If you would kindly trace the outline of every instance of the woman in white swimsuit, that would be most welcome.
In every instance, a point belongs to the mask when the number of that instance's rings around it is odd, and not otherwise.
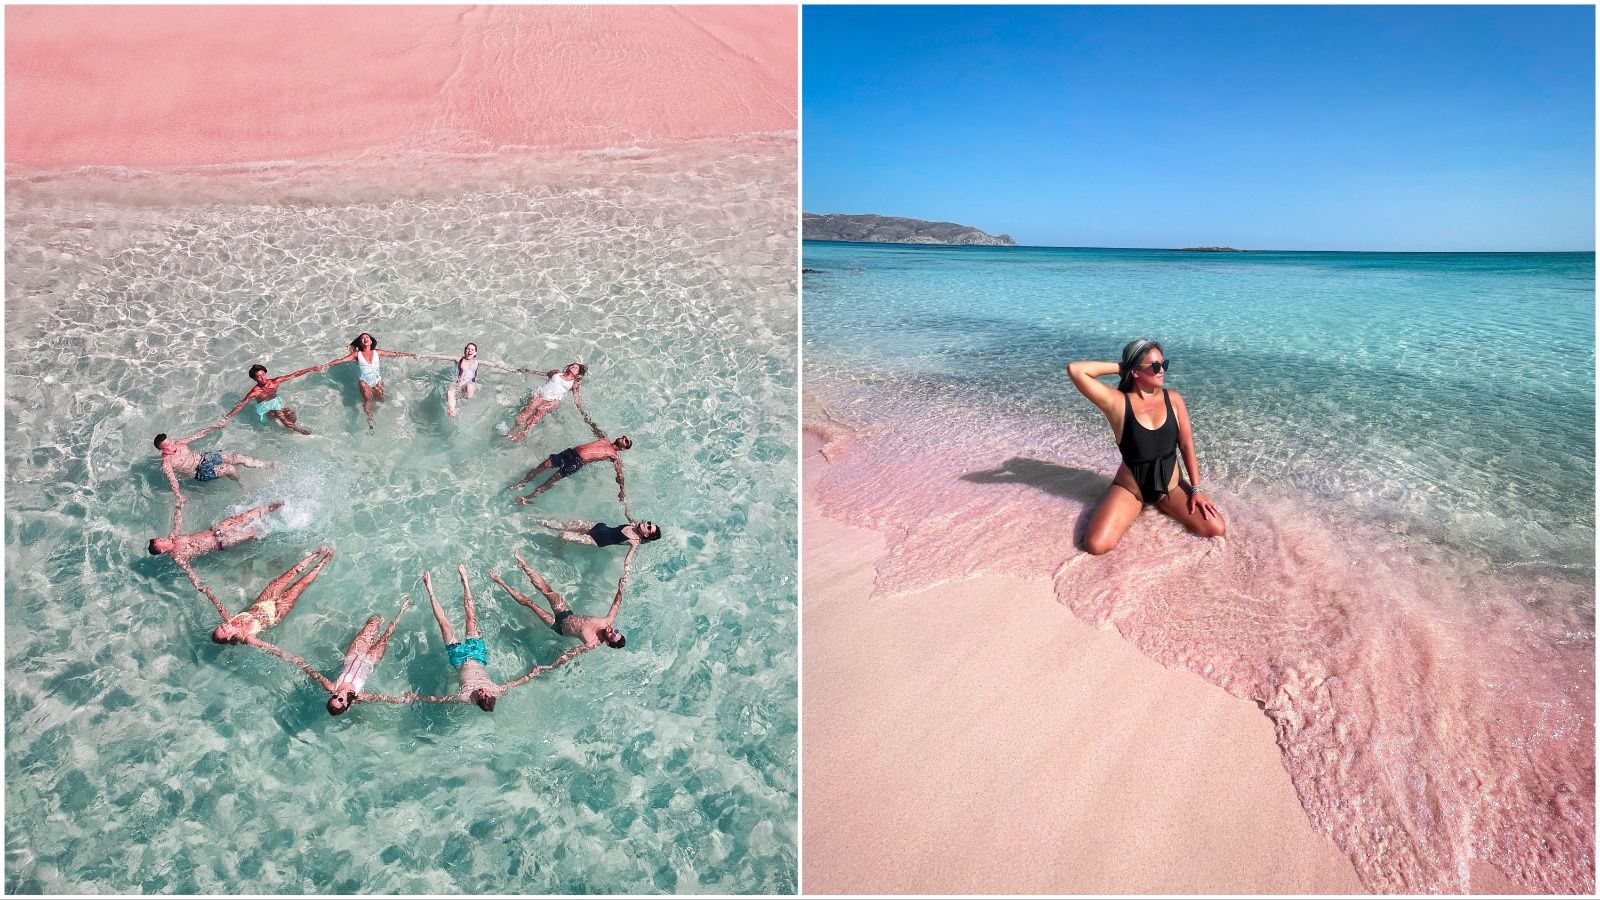
[[[556,408],[569,393],[575,393],[579,388],[581,379],[587,374],[587,366],[575,362],[560,370],[551,370],[541,373],[536,370],[517,370],[533,374],[545,374],[548,378],[547,382],[534,393],[516,417],[514,427],[506,434],[510,440],[519,441],[526,437],[527,433],[545,415]]]
[[[452,417],[457,416],[456,398],[458,392],[463,393],[466,399],[474,398],[477,387],[477,378],[479,362],[477,356],[478,351],[475,343],[468,343],[464,348],[461,357],[456,360],[456,374],[447,392],[446,411]]]
[[[360,370],[360,388],[363,400],[363,407],[370,429],[374,428],[372,406],[374,398],[380,402],[385,401],[384,386],[381,371],[381,357],[416,357],[414,353],[379,349],[377,342],[370,333],[363,332],[350,343],[350,352],[343,357],[330,361],[330,365],[356,360]]]
[[[398,611],[380,637],[379,630],[383,623],[382,616],[371,615],[347,649],[339,679],[326,686],[332,696],[327,703],[329,714],[340,715],[362,698],[362,688],[384,655],[389,641],[399,620],[411,606],[409,597],[404,597]]]

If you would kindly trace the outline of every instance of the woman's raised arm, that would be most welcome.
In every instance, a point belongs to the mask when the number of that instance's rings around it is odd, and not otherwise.
[[[1120,401],[1119,392],[1111,386],[1099,381],[1101,377],[1120,374],[1120,366],[1114,362],[1092,361],[1074,361],[1067,366],[1067,370],[1074,386],[1109,417]]]

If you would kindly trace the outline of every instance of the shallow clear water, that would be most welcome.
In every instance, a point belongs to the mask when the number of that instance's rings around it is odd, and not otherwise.
[[[708,144],[538,158],[432,157],[159,174],[109,170],[9,175],[7,187],[7,890],[62,892],[784,892],[796,888],[795,144],[790,136],[755,137]],[[168,530],[173,501],[149,441],[156,432],[186,433],[224,413],[249,387],[245,369],[261,361],[275,374],[334,357],[363,329],[387,348],[453,355],[473,340],[485,359],[548,368],[580,358],[590,366],[585,405],[607,431],[635,439],[625,458],[633,512],[663,525],[663,540],[642,548],[620,620],[628,648],[596,651],[505,696],[491,716],[463,705],[361,706],[337,720],[324,711],[325,692],[299,672],[259,651],[210,643],[215,614],[170,561],[147,556],[145,541]],[[496,433],[541,380],[482,369],[480,394],[452,421],[442,408],[450,363],[385,359],[388,398],[368,433],[351,364],[286,384],[281,395],[315,435],[294,436],[244,410],[223,434],[196,443],[282,462],[282,466],[187,488],[186,531],[271,498],[290,502],[266,539],[196,560],[198,572],[236,610],[309,549],[328,542],[339,555],[269,638],[333,675],[346,644],[370,613],[392,614],[404,592],[414,600],[368,690],[449,693],[454,681],[417,575],[429,568],[459,634],[458,561],[469,569],[493,677],[506,681],[568,646],[486,580],[491,570],[519,582],[511,556],[517,548],[582,612],[603,613],[621,571],[621,553],[561,543],[531,525],[535,515],[620,521],[610,470],[581,472],[521,511],[503,489],[543,456],[591,437],[569,402],[517,445]]]
[[[831,443],[818,497],[828,513],[885,532],[891,551],[878,565],[877,591],[896,592],[992,571],[1043,576],[1074,614],[1120,632],[1153,657],[1257,702],[1275,723],[1286,766],[1311,821],[1347,852],[1370,889],[1407,892],[1464,890],[1473,861],[1490,863],[1530,890],[1591,891],[1594,883],[1594,276],[1593,255],[1192,254],[1158,251],[937,248],[809,243],[804,247],[807,428]],[[1087,557],[1077,542],[1119,461],[1103,416],[1071,387],[1063,368],[1072,359],[1115,359],[1134,336],[1161,339],[1192,414],[1201,468],[1230,524],[1225,542],[1187,538],[1173,522],[1147,510],[1111,555]]]

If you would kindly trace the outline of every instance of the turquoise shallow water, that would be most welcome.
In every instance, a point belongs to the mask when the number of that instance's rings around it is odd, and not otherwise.
[[[1078,395],[1061,371],[1071,359],[1117,359],[1125,342],[1141,335],[1162,341],[1173,367],[1168,384],[1192,396],[1201,466],[1237,485],[1261,482],[1293,487],[1450,544],[1466,545],[1504,565],[1546,566],[1592,574],[1594,515],[1594,255],[1586,254],[1181,253],[1168,251],[1020,248],[936,248],[806,243],[807,298],[805,347],[809,369],[824,378],[857,367],[967,386],[1005,404],[1058,412],[1067,422],[1103,429],[1100,413]]]
[[[1152,658],[1256,704],[1272,722],[1283,763],[1311,824],[1344,851],[1370,891],[1466,894],[1489,865],[1525,892],[1594,892],[1594,261],[1593,254],[1477,255],[1281,253],[1199,254],[1164,251],[805,244],[806,428],[825,442],[815,497],[824,513],[881,532],[889,549],[876,565],[874,593],[881,596],[997,573],[1045,580],[1070,614],[1120,634]],[[1105,418],[1070,385],[1063,368],[1072,359],[1113,360],[1134,336],[1160,339],[1173,366],[1166,383],[1186,396],[1202,475],[1229,527],[1225,540],[1197,539],[1155,511],[1141,513],[1112,553],[1088,556],[1080,539],[1119,462]]]
[[[795,148],[792,139],[757,137],[713,144],[548,158],[427,158],[160,174],[119,171],[9,174],[7,187],[6,440],[7,890],[63,892],[782,892],[796,889]],[[628,648],[600,649],[503,697],[492,716],[469,706],[362,706],[335,720],[314,682],[264,653],[209,642],[216,615],[168,560],[148,557],[144,542],[168,529],[172,503],[149,440],[159,430],[181,435],[221,415],[250,387],[244,370],[259,361],[276,373],[333,357],[362,329],[388,348],[451,354],[475,340],[483,358],[551,368],[577,358],[591,366],[585,404],[602,426],[637,443],[625,456],[633,511],[664,526],[664,539],[641,550],[620,621]],[[368,690],[446,693],[455,682],[416,573],[429,567],[459,633],[458,561],[470,570],[493,677],[505,681],[568,646],[486,580],[492,570],[517,583],[512,553],[519,548],[581,612],[603,613],[621,570],[621,554],[561,543],[530,525],[535,514],[620,521],[610,472],[581,472],[521,512],[502,490],[540,457],[589,437],[569,402],[515,446],[496,434],[538,382],[484,370],[482,389],[454,421],[442,409],[450,363],[384,360],[389,399],[368,433],[350,365],[287,384],[281,394],[315,436],[260,426],[249,408],[220,436],[195,445],[249,453],[284,465],[190,488],[186,530],[271,498],[289,501],[266,539],[197,560],[199,572],[235,610],[309,549],[328,542],[339,555],[269,638],[331,675],[363,619],[414,600]]]

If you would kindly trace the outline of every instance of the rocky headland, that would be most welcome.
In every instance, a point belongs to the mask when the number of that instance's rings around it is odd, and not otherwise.
[[[936,222],[908,218],[876,215],[822,214],[803,213],[803,239],[811,240],[949,245],[1001,246],[1016,246],[1016,242],[1007,234],[991,235],[973,227],[947,222]]]

